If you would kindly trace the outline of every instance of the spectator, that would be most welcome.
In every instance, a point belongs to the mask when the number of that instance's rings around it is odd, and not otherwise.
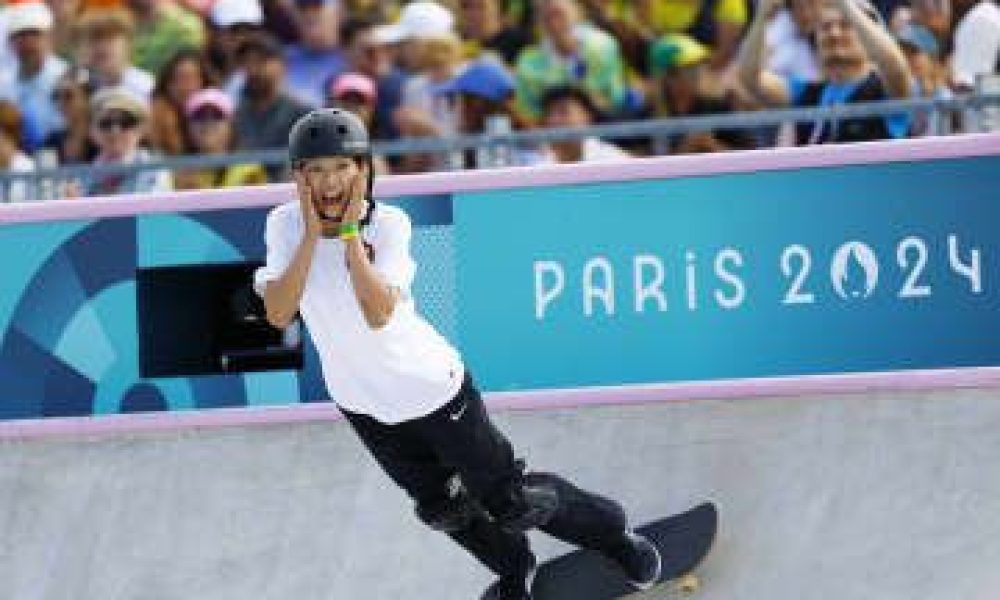
[[[952,98],[953,94],[947,85],[947,69],[940,61],[940,52],[938,42],[930,30],[918,24],[910,24],[902,27],[895,37],[906,57],[914,77],[914,96],[919,97],[944,100]],[[912,135],[941,134],[943,128],[942,115],[936,112],[929,114],[922,112],[915,114],[912,126]]]
[[[239,59],[246,69],[246,81],[235,115],[235,125],[240,148],[247,150],[273,149],[286,146],[289,130],[297,119],[309,111],[308,107],[289,95],[284,87],[285,67],[283,50],[278,42],[268,34],[261,33],[247,39],[239,50]],[[285,170],[283,166],[268,167],[268,174],[272,182],[281,179]]]
[[[710,68],[716,72],[720,72],[728,66],[736,55],[749,15],[747,0],[636,0],[636,9],[640,22],[651,24],[653,31],[659,35],[670,33],[685,33],[711,49]]]
[[[951,66],[953,85],[958,91],[969,91],[975,89],[978,76],[997,73],[1000,69],[1000,8],[991,0],[954,0],[955,20]]]
[[[94,94],[91,102],[92,134],[100,152],[94,161],[95,165],[136,165],[153,160],[149,152],[139,146],[144,136],[148,115],[146,98],[125,87],[108,87]],[[80,183],[80,193],[86,196],[160,192],[172,190],[172,180],[169,171],[147,169],[134,172],[119,174],[89,174]]]
[[[245,74],[238,60],[239,49],[247,39],[263,32],[264,15],[259,0],[215,0],[210,13],[210,36],[207,46],[207,55],[212,68],[218,75],[225,91],[236,101],[240,97],[245,80]]]
[[[570,86],[558,86],[547,91],[542,101],[543,109],[543,125],[548,128],[564,128],[587,129],[601,120],[602,115],[585,90]],[[591,162],[626,159],[631,156],[616,145],[591,137],[554,142],[547,144],[545,155],[548,161],[558,163]]]
[[[186,122],[194,153],[206,156],[231,154],[237,145],[233,121],[234,107],[231,99],[223,92],[216,88],[207,88],[198,91],[191,95],[185,105]],[[267,174],[259,164],[235,164],[228,166],[180,173],[177,177],[177,185],[179,189],[198,189],[231,187],[263,184],[267,182]]]
[[[313,108],[321,106],[325,98],[324,84],[344,71],[346,67],[346,56],[339,46],[340,10],[337,0],[295,0],[295,14],[300,42],[288,46],[286,50],[287,84],[292,94]]]
[[[780,0],[764,0],[750,30],[739,66],[740,81],[767,106],[828,106],[837,104],[883,100],[889,98],[904,99],[910,97],[912,76],[902,51],[882,25],[877,14],[871,6],[852,0],[831,0],[822,6],[817,37],[818,50],[823,69],[823,80],[809,83],[794,79],[784,79],[762,68],[763,43],[767,17]],[[822,119],[812,123],[799,123],[796,128],[796,141],[799,145],[838,142],[846,142],[906,137],[911,121],[906,113],[884,117],[863,117],[847,118],[840,121]]]
[[[951,52],[952,6],[951,0],[910,0],[910,20],[915,24],[922,25],[932,32],[938,42],[942,59]]]
[[[58,80],[67,69],[66,63],[52,52],[50,36],[53,20],[52,13],[43,2],[25,2],[9,6],[4,11],[9,42],[16,58],[16,68],[0,74],[0,97],[14,103],[20,110],[20,129],[24,137],[22,143],[30,153],[40,147],[46,137],[62,126],[62,118],[52,98],[52,93]]]
[[[501,0],[460,0],[458,3],[459,29],[466,46],[466,57],[477,57],[486,52],[492,53],[505,62],[511,64],[515,63],[520,52],[532,42],[531,37],[528,32],[520,28],[507,25],[504,21]]]
[[[397,23],[380,29],[376,34],[382,41],[400,44],[400,54],[405,57],[406,67],[412,74],[404,86],[401,104],[393,116],[395,124],[401,135],[411,137],[443,135],[453,135],[458,129],[458,117],[456,108],[447,97],[436,93],[436,89],[454,78],[462,68],[461,43],[454,31],[454,18],[449,11],[437,3],[420,1],[408,4],[404,9]]]
[[[730,113],[736,108],[732,96],[720,95],[710,80],[713,76],[710,50],[698,41],[684,34],[665,34],[651,47],[648,61],[660,95],[659,113],[664,116],[685,117]],[[720,130],[712,131],[694,132],[679,136],[672,136],[670,141],[671,151],[675,153],[699,153],[754,148],[757,144],[751,135],[741,130]]]
[[[453,80],[437,89],[437,93],[452,98],[459,109],[457,122],[460,133],[467,134],[495,130],[490,124],[502,125],[502,130],[527,128],[528,122],[518,112],[516,98],[516,81],[503,64],[493,58],[487,57],[472,62]],[[461,166],[467,168],[480,168],[496,166],[523,166],[539,164],[545,161],[544,154],[532,145],[520,145],[512,148],[486,146],[466,151],[463,155]]]
[[[168,60],[181,48],[199,48],[203,45],[205,37],[204,25],[198,17],[170,0],[127,0],[136,21],[136,32],[133,47],[133,60],[136,66],[152,73],[158,73]]]
[[[30,172],[34,170],[34,163],[23,151],[22,140],[21,116],[17,106],[10,101],[0,100],[0,172]],[[24,180],[16,180],[0,188],[0,202],[22,202],[30,199],[28,182]]]
[[[342,33],[342,41],[348,51],[349,70],[368,76],[377,83],[377,104],[375,112],[375,128],[371,133],[373,139],[393,139],[399,136],[393,121],[393,114],[401,103],[402,93],[407,77],[394,63],[391,48],[377,36],[378,28],[373,20],[353,19],[345,23]]]
[[[524,114],[536,120],[542,116],[541,99],[547,89],[559,85],[572,84],[585,88],[602,110],[613,114],[625,109],[627,97],[623,71],[623,64],[616,40],[608,34],[587,25],[581,21],[580,11],[574,0],[539,0],[539,19],[544,38],[540,44],[528,47],[519,56],[516,67],[519,106]]]
[[[81,63],[90,69],[98,88],[109,87],[123,87],[130,90],[148,100],[155,85],[155,80],[152,74],[131,64],[132,44],[134,36],[134,23],[129,13],[121,8],[111,10],[96,10],[85,13],[78,23],[82,38]]]
[[[639,73],[648,73],[647,59],[649,47],[656,37],[649,25],[641,22],[636,11],[634,2],[619,0],[580,0],[580,4],[584,11],[587,19],[596,26],[612,34],[617,40],[624,59],[632,70]]]
[[[814,40],[819,16],[817,0],[787,0],[787,6],[776,13],[767,29],[766,38],[768,52],[767,65],[768,70],[783,78],[794,78],[801,81],[811,82],[820,80],[822,76],[821,67]]]
[[[176,52],[161,69],[151,98],[149,138],[150,145],[158,152],[165,155],[177,155],[186,153],[191,147],[184,124],[184,105],[195,92],[218,83],[202,52],[194,48],[187,47]]]
[[[93,91],[93,84],[89,71],[78,67],[71,67],[58,81],[53,92],[53,97],[63,118],[63,126],[48,136],[42,149],[55,154],[55,164],[71,164],[92,162],[98,154],[98,148],[90,135],[90,102]]]
[[[377,90],[375,82],[370,78],[362,74],[352,72],[341,75],[332,80],[328,86],[326,107],[340,108],[356,114],[364,123],[368,132],[377,128]],[[389,174],[389,167],[382,156],[373,156],[372,161],[373,172],[377,175]]]
[[[76,23],[81,13],[81,0],[45,0],[53,15],[53,23],[50,33],[53,50],[57,55],[65,60],[72,62],[76,59],[77,48],[76,29]]]

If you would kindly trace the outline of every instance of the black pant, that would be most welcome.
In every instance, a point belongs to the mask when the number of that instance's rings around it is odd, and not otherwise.
[[[541,529],[554,537],[579,546],[602,550],[620,542],[627,523],[624,510],[612,500],[584,491],[555,474],[523,472],[523,463],[516,460],[511,444],[490,420],[479,392],[467,372],[461,389],[449,403],[427,416],[393,425],[387,425],[365,415],[343,411],[349,422],[374,457],[394,482],[407,492],[418,508],[439,506],[452,500],[453,477],[457,475],[479,509],[473,512],[465,527],[448,534],[498,575],[517,575],[535,562],[525,534],[506,532],[496,525],[492,516],[502,514],[508,507],[510,488],[528,482],[552,486],[559,495],[560,505],[553,517]]]

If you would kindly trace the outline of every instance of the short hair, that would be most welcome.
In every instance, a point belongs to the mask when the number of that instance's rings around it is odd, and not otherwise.
[[[567,100],[574,100],[583,106],[587,112],[591,115],[592,120],[596,123],[603,121],[606,116],[597,105],[590,94],[584,89],[575,85],[560,85],[548,89],[543,95],[541,101],[543,112],[547,112],[555,103]]]
[[[0,134],[12,139],[19,147],[23,147],[22,128],[22,118],[21,113],[16,104],[6,100],[0,100]]]
[[[85,11],[77,23],[77,31],[82,39],[90,40],[115,36],[124,36],[130,40],[134,38],[135,30],[134,20],[130,12],[124,9],[114,8],[112,9],[98,9]]]

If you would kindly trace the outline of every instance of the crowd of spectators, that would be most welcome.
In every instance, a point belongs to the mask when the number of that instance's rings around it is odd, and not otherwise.
[[[908,98],[945,98],[974,89],[980,77],[996,75],[1000,66],[1000,8],[990,0],[418,0],[9,0],[0,11],[0,171],[22,172],[61,165],[143,163],[160,156],[219,155],[284,147],[291,124],[313,107],[343,107],[362,115],[378,140],[551,127],[585,128],[595,123]],[[637,155],[708,152],[794,144],[803,145],[926,135],[940,130],[939,114],[909,113],[789,124],[785,127],[701,131],[659,139],[602,140],[594,137],[507,149],[505,163],[518,165],[626,159]],[[281,180],[287,175],[282,165],[239,164],[195,170],[156,171],[77,178],[63,187],[61,195],[74,196],[248,185]],[[481,167],[485,152],[474,149],[451,155],[411,155],[376,159],[378,173]],[[26,186],[5,189],[6,200],[30,200]]]

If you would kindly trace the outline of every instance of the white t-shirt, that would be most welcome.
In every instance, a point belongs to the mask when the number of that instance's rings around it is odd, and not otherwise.
[[[994,73],[1000,56],[1000,8],[989,0],[983,0],[970,10],[956,27],[954,35],[954,49],[951,60],[951,66],[954,78],[957,83],[972,88],[976,83],[976,75]]]
[[[425,416],[443,406],[457,394],[462,385],[465,369],[458,352],[416,312],[410,288],[415,274],[415,264],[410,254],[411,225],[407,214],[397,207],[377,203],[370,223],[362,236],[373,248],[373,265],[389,285],[397,287],[402,294],[388,323],[382,329],[372,330],[367,324],[354,292],[347,267],[344,242],[336,239],[319,239],[300,304],[300,312],[318,351],[327,388],[338,405],[349,411],[368,415],[384,423],[393,424]],[[255,273],[255,287],[261,295],[268,283],[281,277],[297,251],[303,235],[303,223],[298,200],[273,208],[267,219],[265,236],[267,248],[266,265]]]

